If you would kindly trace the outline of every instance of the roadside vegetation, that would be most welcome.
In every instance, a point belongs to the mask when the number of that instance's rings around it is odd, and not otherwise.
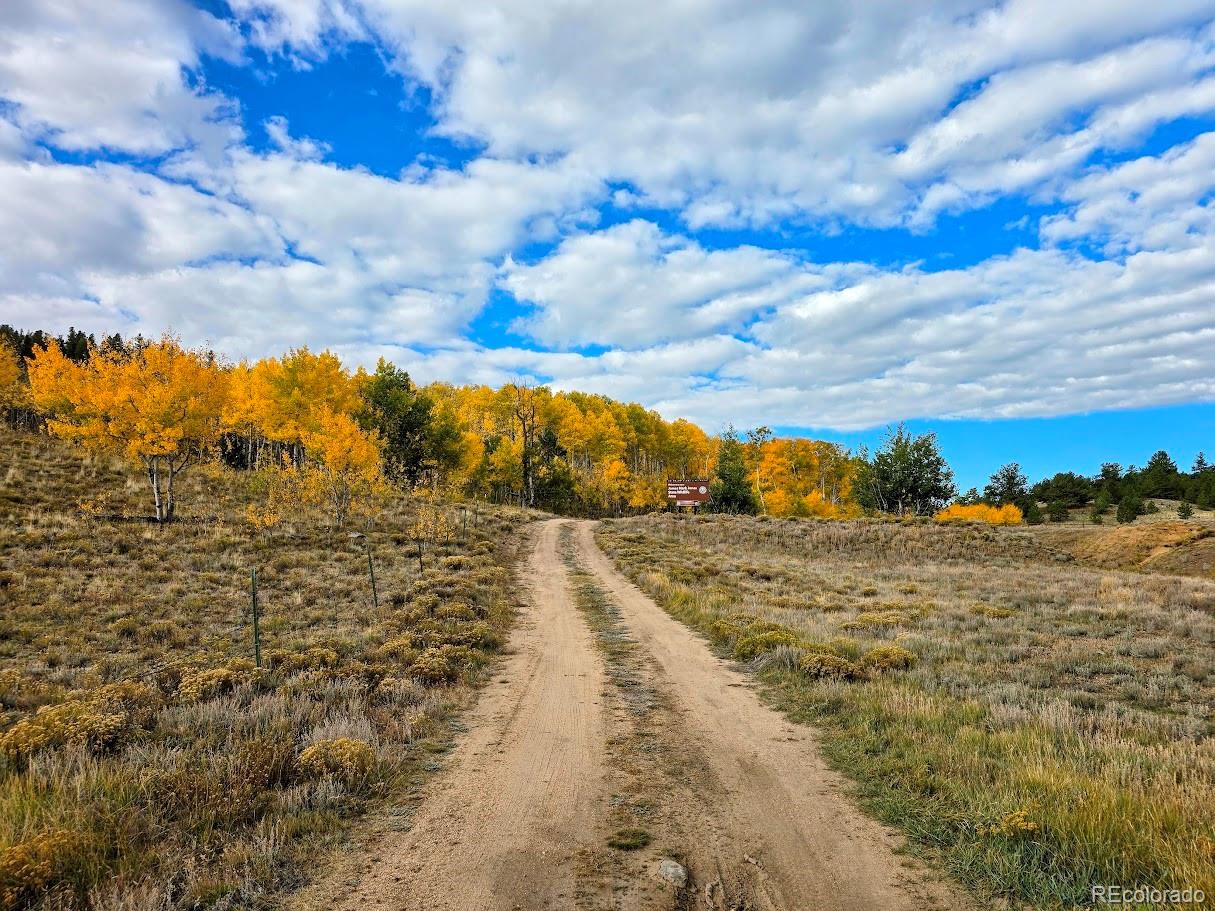
[[[414,497],[388,496],[377,519],[360,525],[360,539],[310,518],[286,518],[267,529],[249,523],[246,513],[252,499],[243,477],[205,465],[181,476],[176,521],[160,524],[144,520],[145,488],[117,456],[90,455],[38,434],[0,433],[0,909],[229,908],[263,904],[267,893],[299,884],[319,849],[338,840],[358,816],[373,807],[405,801],[448,736],[448,724],[482,677],[513,617],[512,567],[524,512],[499,508],[460,509]],[[251,573],[258,570],[262,667],[256,667],[251,617]],[[103,514],[79,508],[100,491],[108,495]],[[419,524],[428,536],[419,552]]]
[[[936,857],[975,892],[1040,909],[1087,905],[1092,884],[1132,883],[1215,892],[1215,739],[1210,707],[1215,703],[1215,581],[1158,574],[1134,574],[1080,567],[1028,531],[973,524],[658,516],[606,522],[598,541],[628,575],[673,615],[703,632],[718,649],[748,664],[765,684],[770,698],[793,718],[819,727],[828,759],[854,779],[859,795],[879,817],[906,832],[914,848]]]

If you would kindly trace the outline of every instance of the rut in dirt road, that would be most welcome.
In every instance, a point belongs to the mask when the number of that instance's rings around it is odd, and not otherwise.
[[[760,701],[747,677],[711,653],[705,641],[671,617],[619,573],[593,540],[594,523],[582,522],[577,527],[578,556],[617,607],[624,624],[653,663],[655,676],[672,693],[680,720],[678,736],[706,759],[709,770],[700,784],[719,798],[717,857],[706,857],[703,844],[698,860],[716,870],[736,866],[739,854],[759,872],[749,882],[747,903],[782,911],[821,909],[843,911],[895,911],[969,907],[968,900],[920,866],[897,854],[898,838],[862,813],[843,795],[844,780],[824,765],[809,729],[794,726]]]
[[[450,756],[450,767],[437,777],[407,832],[389,835],[373,847],[370,866],[306,901],[305,906],[355,911],[489,911],[493,909],[548,909],[576,907],[576,853],[593,835],[602,804],[604,732],[600,701],[604,674],[585,623],[571,604],[566,571],[557,554],[559,521],[540,525],[524,577],[529,600],[511,640],[512,653],[466,719],[469,732]]]
[[[534,546],[521,576],[529,598],[511,640],[511,651],[465,720],[469,731],[434,780],[407,830],[381,836],[347,868],[299,896],[299,911],[539,911],[545,909],[656,911],[927,911],[968,907],[950,889],[895,853],[896,839],[841,796],[842,781],[819,759],[811,730],[793,726],[760,702],[746,677],[710,652],[704,641],[669,616],[620,575],[594,542],[593,523],[552,520],[536,525]],[[691,876],[681,889],[654,875],[663,858],[679,859]],[[625,829],[645,835],[639,851],[621,851],[609,844]]]

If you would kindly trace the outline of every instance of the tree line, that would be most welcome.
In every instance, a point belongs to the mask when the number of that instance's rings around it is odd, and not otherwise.
[[[1166,450],[1157,450],[1142,468],[1133,465],[1125,469],[1118,463],[1104,462],[1095,475],[1087,476],[1072,472],[1061,472],[1030,485],[1018,463],[1005,464],[991,476],[982,493],[972,488],[958,499],[968,503],[1011,503],[1020,506],[1030,523],[1067,520],[1074,509],[1088,509],[1091,521],[1098,522],[1111,511],[1119,522],[1129,522],[1156,509],[1152,499],[1179,500],[1178,514],[1183,518],[1192,517],[1195,508],[1215,509],[1215,467],[1208,462],[1203,452],[1198,453],[1189,472],[1182,471]]]
[[[0,405],[12,425],[44,430],[97,450],[120,453],[141,466],[156,519],[175,516],[180,473],[209,459],[258,479],[266,495],[257,520],[270,523],[293,503],[323,506],[340,525],[394,487],[580,515],[614,515],[664,508],[667,478],[711,478],[708,511],[833,518],[870,514],[933,515],[1010,523],[1012,506],[1029,522],[1065,518],[1072,509],[1090,505],[1098,517],[1113,509],[1126,522],[1146,509],[1151,497],[1168,497],[1209,509],[1215,505],[1215,473],[1200,454],[1191,472],[1181,472],[1165,451],[1155,454],[1143,469],[1106,464],[1094,478],[1064,471],[1031,486],[1016,462],[999,468],[984,488],[959,494],[935,436],[893,427],[872,454],[819,440],[775,437],[768,427],[711,436],[687,420],[667,421],[653,411],[603,396],[518,383],[494,387],[440,383],[417,386],[406,371],[382,359],[373,372],[348,369],[335,354],[302,348],[252,362],[230,363],[214,351],[184,348],[175,338],[96,337],[75,329],[61,337],[0,326]]]

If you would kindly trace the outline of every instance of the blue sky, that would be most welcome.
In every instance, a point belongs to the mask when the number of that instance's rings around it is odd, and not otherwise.
[[[1215,2],[1060,4],[1038,0],[896,4],[700,2],[660,8],[637,3],[572,7],[513,0],[463,6],[399,0],[123,0],[110,3],[17,1],[0,12],[0,320],[25,326],[153,333],[169,329],[237,356],[259,356],[306,344],[367,365],[384,355],[423,379],[497,383],[523,378],[635,400],[715,430],[732,423],[873,445],[893,421],[937,432],[963,486],[979,485],[1002,462],[1017,459],[1033,478],[1064,469],[1094,471],[1103,460],[1140,464],[1159,447],[1186,463],[1215,440]]]

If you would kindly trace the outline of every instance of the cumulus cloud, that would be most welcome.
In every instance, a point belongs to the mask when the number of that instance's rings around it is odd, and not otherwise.
[[[87,166],[28,161],[0,163],[0,251],[0,273],[5,291],[68,292],[87,294],[90,274],[110,272],[132,273],[177,266],[216,257],[272,256],[282,248],[270,219],[228,201],[126,166],[103,163]]]
[[[14,107],[13,118],[24,130],[69,151],[102,148],[142,154],[157,154],[194,143],[217,151],[233,137],[235,128],[228,100],[191,81],[189,74],[206,54],[233,59],[239,54],[239,38],[233,26],[181,0],[108,0],[103,5],[85,0],[10,0],[0,6],[0,97]]]
[[[1215,213],[1210,196],[1215,189],[1215,133],[1205,133],[1188,143],[1178,145],[1160,156],[1148,156],[1094,170],[1065,188],[1060,195],[1072,206],[1064,212],[1043,220],[1042,236],[1054,243],[1084,239],[1090,242],[1103,242],[1108,254],[1145,249],[1177,249],[1201,242],[1215,232]]]
[[[995,7],[966,0],[898,4],[701,2],[661,7],[639,3],[573,7],[516,0],[438,6],[418,0],[241,0],[240,9],[257,23],[260,36],[306,52],[324,46],[324,35],[346,40],[369,31],[394,55],[398,70],[437,93],[440,133],[486,142],[493,155],[572,154],[610,179],[629,182],[652,204],[680,209],[689,226],[842,218],[871,224],[922,223],[938,211],[982,204],[995,192],[1035,187],[1082,162],[1094,150],[1125,139],[1132,119],[1141,132],[1160,118],[1212,110],[1210,97],[1192,88],[1212,66],[1211,2],[1067,4],[1022,0]],[[1157,92],[1158,111],[1142,99]],[[1120,109],[1138,100],[1136,113]]]
[[[631,347],[674,339],[698,338],[714,332],[739,330],[759,313],[789,302],[822,282],[797,267],[794,257],[751,246],[709,251],[688,238],[664,236],[657,226],[641,219],[598,232],[566,237],[553,255],[531,266],[508,261],[503,270],[502,283],[517,299],[537,305],[537,314],[519,323],[519,328],[545,343],[561,346],[595,344]]]
[[[295,345],[329,346],[359,364],[387,355],[423,379],[499,383],[522,377],[636,400],[717,427],[730,419],[853,429],[907,417],[1044,415],[1215,398],[1215,234],[1211,213],[1215,134],[1195,129],[1173,149],[1135,151],[1159,125],[1215,113],[1215,2],[1071,4],[1034,0],[869,4],[698,0],[682,5],[558,5],[519,0],[447,5],[415,0],[229,0],[230,21],[180,0],[116,0],[101,7],[78,0],[0,5],[0,304],[9,323],[155,333],[166,327],[235,355],[259,356]],[[477,154],[459,167],[422,159],[395,176],[333,162],[329,136],[293,135],[290,110],[266,119],[267,148],[249,146],[239,102],[207,86],[207,61],[317,68],[345,42],[370,42],[409,87],[427,88],[433,134],[468,141]],[[932,232],[943,214],[1028,198],[1045,208],[1034,247],[990,249],[965,269],[818,261],[788,239],[808,230]],[[498,288],[526,310],[512,327],[528,344],[490,346],[470,341],[468,328]]]

